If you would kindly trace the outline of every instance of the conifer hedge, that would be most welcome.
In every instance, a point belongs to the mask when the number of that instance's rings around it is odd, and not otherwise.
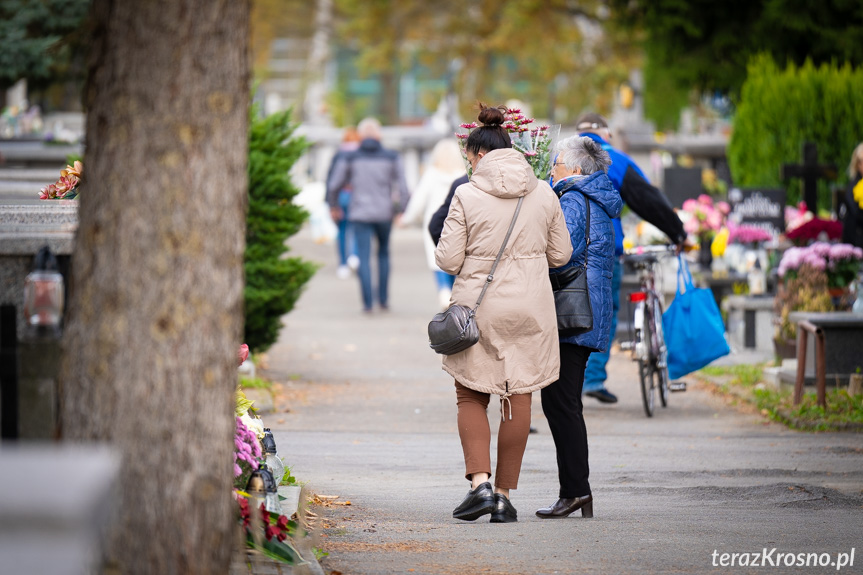
[[[734,121],[734,129],[728,147],[728,162],[736,185],[750,187],[788,187],[788,204],[796,204],[802,197],[802,186],[799,180],[783,183],[781,177],[782,164],[801,162],[803,141],[815,142],[818,146],[818,160],[821,164],[832,163],[837,165],[840,183],[848,181],[847,166],[854,148],[863,138],[863,68],[854,69],[849,65],[824,64],[816,68],[810,61],[799,67],[792,64],[782,70],[768,55],[759,55],[751,60]],[[818,191],[818,204],[821,209],[830,208],[829,184],[821,182]]]
[[[296,257],[283,258],[283,254],[288,251],[285,241],[299,230],[308,215],[303,209],[291,202],[299,191],[290,180],[289,171],[308,146],[304,138],[293,136],[296,126],[290,119],[290,110],[261,118],[253,108],[250,126],[248,175],[249,179],[249,202],[244,263],[246,284],[245,289],[245,341],[252,351],[265,351],[277,340],[283,315],[292,309],[304,286],[317,269],[316,265]]]
[[[728,148],[729,165],[736,185],[748,187],[787,187],[789,204],[796,204],[802,197],[802,186],[798,179],[784,184],[781,179],[781,166],[785,163],[799,163],[802,159],[802,146],[805,140],[817,143],[819,163],[833,163],[838,167],[839,183],[847,182],[847,168],[853,148],[863,140],[863,68],[854,69],[849,65],[826,64],[816,67],[808,60],[801,68],[792,64],[781,70],[768,55],[759,55],[750,61],[747,78],[742,88],[740,100],[734,120],[733,132]],[[822,182],[819,186],[818,204],[821,209],[830,208],[829,184]]]

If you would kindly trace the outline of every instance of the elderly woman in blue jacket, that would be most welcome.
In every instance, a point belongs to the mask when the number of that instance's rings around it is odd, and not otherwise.
[[[614,257],[614,235],[612,219],[618,217],[622,208],[622,199],[606,175],[611,161],[608,153],[589,137],[574,136],[560,142],[556,149],[557,154],[552,169],[552,186],[559,198],[570,236],[573,250],[570,261],[562,267],[550,270],[554,286],[556,276],[574,267],[584,267],[586,257],[588,288],[593,315],[593,329],[585,334],[559,337],[561,363],[559,379],[541,391],[543,411],[548,421],[556,447],[560,486],[559,500],[535,513],[541,518],[564,518],[580,508],[584,517],[593,517],[592,495],[589,483],[588,445],[583,414],[582,389],[587,361],[591,351],[604,351],[608,345],[613,305],[611,287]],[[585,232],[589,209],[589,234]]]

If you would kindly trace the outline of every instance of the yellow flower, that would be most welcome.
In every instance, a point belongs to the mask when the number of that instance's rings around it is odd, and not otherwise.
[[[723,227],[716,235],[711,245],[711,252],[714,257],[721,257],[724,253],[727,246],[729,235],[729,231],[727,227]]]
[[[853,197],[858,204],[863,210],[863,179],[859,180],[853,189]]]

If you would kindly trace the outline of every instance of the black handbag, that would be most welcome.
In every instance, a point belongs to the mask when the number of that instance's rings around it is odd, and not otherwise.
[[[569,268],[562,272],[549,275],[554,296],[557,318],[558,331],[560,336],[574,336],[589,332],[593,329],[593,316],[588,287],[587,274],[587,264],[588,250],[590,243],[589,231],[590,221],[590,207],[588,198],[584,195],[586,210],[586,241],[584,265]]]
[[[520,210],[524,196],[519,199],[509,228],[474,308],[456,304],[450,307],[446,311],[436,314],[428,325],[429,346],[437,353],[445,355],[451,355],[462,351],[472,346],[478,342],[480,334],[475,318],[476,312],[489,285],[493,280],[494,273],[512,232]]]

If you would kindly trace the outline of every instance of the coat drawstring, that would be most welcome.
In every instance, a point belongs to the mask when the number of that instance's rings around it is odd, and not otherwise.
[[[505,394],[501,395],[500,404],[501,420],[502,422],[506,421],[504,403],[507,402],[509,409],[509,419],[512,420],[512,410],[511,401],[509,398],[512,394],[508,390],[508,381],[505,381],[506,389]]]

